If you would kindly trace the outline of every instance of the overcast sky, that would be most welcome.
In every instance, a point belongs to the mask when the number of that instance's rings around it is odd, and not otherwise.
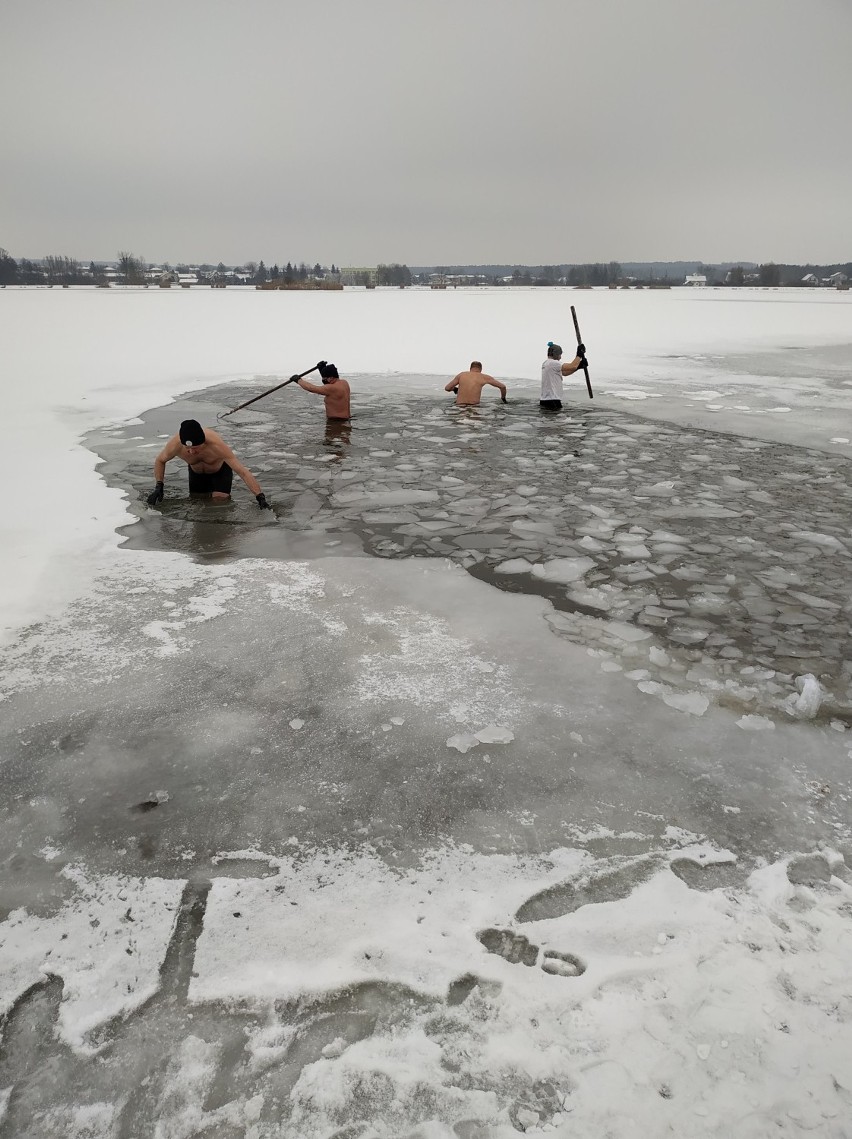
[[[153,261],[300,261],[345,264],[547,263],[658,259],[829,261],[852,259],[852,154],[848,125],[852,96],[852,0],[120,0],[1,0],[0,243],[16,257],[58,253],[105,260],[126,249]]]

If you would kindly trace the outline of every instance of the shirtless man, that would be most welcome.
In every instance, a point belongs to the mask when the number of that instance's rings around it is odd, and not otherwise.
[[[214,500],[230,498],[233,473],[237,474],[254,494],[261,509],[272,509],[255,477],[239,460],[217,432],[211,429],[203,429],[196,420],[186,420],[181,423],[179,432],[169,440],[155,460],[154,467],[156,487],[146,500],[152,507],[164,498],[164,479],[166,463],[174,458],[181,458],[188,466],[190,494],[211,494]]]
[[[469,370],[459,373],[445,387],[445,391],[455,391],[457,397],[455,402],[457,406],[472,406],[479,405],[483,387],[487,385],[494,386],[500,390],[502,403],[506,403],[507,386],[482,371],[482,364],[478,361],[472,361]]]
[[[321,360],[316,366],[322,379],[322,386],[315,385],[297,375],[290,378],[294,382],[298,382],[299,386],[309,392],[323,396],[325,400],[326,415],[328,420],[346,421],[350,418],[350,384],[344,379],[340,378],[336,366]]]

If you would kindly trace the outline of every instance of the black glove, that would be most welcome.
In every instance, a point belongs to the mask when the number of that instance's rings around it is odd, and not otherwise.
[[[579,358],[581,358],[581,367],[585,368],[586,367],[588,366],[588,361],[587,356],[583,355]]]
[[[327,361],[321,359],[316,366],[316,370],[321,371],[327,367]]]
[[[302,376],[298,374],[293,374],[295,375],[291,375],[290,380],[287,382],[298,382],[302,377]]]
[[[576,353],[578,357],[584,357],[586,350],[584,344],[578,342]]]
[[[164,485],[163,481],[157,481],[155,488],[147,498],[147,504],[150,506],[154,506],[163,500],[164,496]]]
[[[262,492],[256,495],[256,499],[260,508],[263,509],[271,509],[271,505],[267,502],[265,494]]]
[[[501,402],[505,404],[508,402],[505,394],[501,395]]]

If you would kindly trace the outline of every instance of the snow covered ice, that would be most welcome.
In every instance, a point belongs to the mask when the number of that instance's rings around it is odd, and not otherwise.
[[[41,513],[10,501],[1,738],[4,825],[0,834],[0,1135],[472,1139],[532,1134],[844,1135],[850,1116],[852,893],[850,830],[852,497],[848,294],[806,304],[796,293],[715,295],[711,339],[705,297],[672,293],[347,293],[335,297],[334,344],[328,345],[328,296],[4,291],[2,316],[15,388],[4,437],[11,456],[38,440],[55,454],[32,473]],[[353,381],[352,427],[327,432],[315,397],[289,389],[222,423],[223,434],[260,481],[276,513],[260,513],[240,483],[228,505],[188,501],[184,472],[169,468],[162,511],[145,506],[154,454],[184,416],[206,422],[324,353]],[[538,413],[536,351],[580,295],[596,399],[575,388],[565,417]],[[510,404],[456,410],[440,388],[474,354],[509,384]],[[469,339],[479,320],[495,331],[486,349]],[[416,333],[442,306],[426,347]]]

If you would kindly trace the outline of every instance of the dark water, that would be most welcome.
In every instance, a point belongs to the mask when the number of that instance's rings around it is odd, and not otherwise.
[[[143,497],[152,486],[151,464],[164,437],[189,415],[211,426],[217,413],[250,397],[253,391],[232,385],[144,414],[142,424],[88,437],[87,444],[104,458],[103,477],[129,492],[140,520],[123,531],[130,548],[180,550],[211,562],[237,557],[298,558],[360,554],[378,558],[446,557],[500,589],[544,595],[564,614],[558,632],[618,653],[625,643],[600,627],[600,619],[614,619],[648,631],[671,659],[685,664],[712,661],[725,677],[761,687],[760,704],[770,708],[791,676],[814,672],[831,693],[822,714],[848,717],[852,651],[849,583],[852,578],[852,463],[838,456],[706,431],[689,430],[581,403],[558,415],[542,413],[534,400],[461,409],[428,395],[359,396],[352,424],[326,426],[316,400],[288,389],[218,424],[226,440],[257,477],[274,507],[274,517],[257,509],[248,490],[236,478],[233,500],[223,505],[187,497],[184,464],[173,460],[167,472],[167,498],[160,509],[148,510]],[[582,580],[564,583],[526,572],[494,572],[506,562],[588,558]]]

